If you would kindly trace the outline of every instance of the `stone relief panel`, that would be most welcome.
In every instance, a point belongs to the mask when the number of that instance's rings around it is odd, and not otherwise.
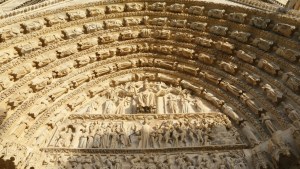
[[[203,113],[216,112],[220,111],[206,101],[192,94],[190,90],[179,87],[172,86],[162,82],[156,82],[145,80],[146,81],[129,82],[131,77],[123,77],[122,79],[112,80],[110,83],[110,87],[98,87],[88,90],[92,97],[97,93],[99,93],[93,101],[86,104],[75,112],[77,114],[143,114],[163,114],[196,113]],[[86,78],[82,77],[83,81],[88,80],[88,75]]]
[[[180,116],[169,119],[154,119],[149,116],[145,116],[143,120],[130,121],[126,120],[89,120],[82,121],[74,119],[70,122],[59,126],[48,145],[49,148],[91,149],[147,149],[170,148],[178,148],[212,146],[242,145],[243,143],[242,138],[236,128],[231,123],[227,117],[223,115],[218,115],[218,113],[212,113],[205,116],[193,116],[190,118],[180,118]]]
[[[109,154],[83,154],[77,153],[72,155],[65,153],[60,154],[50,153],[44,153],[47,158],[42,162],[42,167],[47,169],[54,168],[59,166],[63,166],[66,168],[81,168],[90,169],[94,168],[99,169],[124,169],[153,169],[157,168],[162,169],[182,169],[205,168],[235,168],[244,169],[248,168],[246,160],[245,155],[241,150],[237,150],[230,152],[224,152],[220,151],[216,152],[210,151],[206,151],[202,153],[185,152],[181,153],[152,153],[146,154],[142,153],[132,154]]]

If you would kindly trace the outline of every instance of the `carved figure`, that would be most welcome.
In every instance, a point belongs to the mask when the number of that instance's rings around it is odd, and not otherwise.
[[[187,21],[188,20],[184,20],[175,19],[171,20],[170,25],[170,26],[179,28],[183,28],[186,27]]]
[[[56,43],[62,40],[63,40],[63,36],[59,33],[55,33],[53,34],[49,34],[41,37],[40,39],[42,43],[43,46],[46,46],[52,43]]]
[[[223,107],[221,106],[225,103],[224,102],[223,100],[220,100],[217,98],[211,93],[204,91],[203,93],[204,97],[214,105],[218,107],[218,108]]]
[[[153,32],[153,36],[156,38],[163,39],[170,39],[171,37],[171,31],[169,30],[156,30]]]
[[[30,63],[26,63],[22,65],[13,69],[12,70],[9,74],[11,76],[10,79],[14,81],[15,81],[23,77],[31,72],[33,68],[31,64]]]
[[[106,34],[102,35],[99,37],[100,43],[105,44],[106,43],[110,43],[118,40],[119,36],[118,34],[108,33],[110,34]]]
[[[196,37],[194,41],[196,44],[206,47],[211,47],[213,42],[211,39],[204,38],[200,37]]]
[[[272,63],[271,63],[268,61],[264,59],[260,59],[262,60],[259,60],[258,65],[258,67],[264,70],[268,73],[272,74],[273,75],[277,75],[280,69],[280,67]]]
[[[202,73],[203,77],[208,80],[216,84],[219,84],[222,79],[222,78],[219,77],[214,75],[207,72],[203,72],[205,73]]]
[[[10,85],[11,84],[10,79],[6,76],[0,76],[0,92],[3,90],[7,89]]]
[[[252,130],[249,125],[245,122],[242,122],[241,125],[243,133],[246,137],[250,144],[250,145],[254,146],[260,143],[260,142],[256,136],[254,134]]]
[[[158,18],[152,18],[154,19],[150,20],[150,24],[158,26],[166,26],[167,22],[168,22],[168,18],[166,17],[160,17]]]
[[[231,74],[235,74],[236,73],[238,68],[237,65],[236,65],[231,62],[227,62],[221,61],[221,63],[219,65],[224,71],[230,73]]]
[[[273,103],[277,103],[283,98],[283,94],[279,91],[275,89],[268,84],[266,84],[262,86],[262,88],[265,92],[267,95],[267,96]]]
[[[107,13],[117,13],[124,12],[124,8],[125,9],[124,5],[120,5],[116,4],[114,5],[110,5],[106,6],[106,9]]]
[[[225,11],[226,10],[216,9],[210,9],[208,12],[208,16],[211,17],[220,19],[223,18]]]
[[[299,57],[300,59],[300,52],[290,49],[283,47],[279,47],[278,49],[277,47],[276,54],[280,56],[281,56],[286,59],[292,62],[294,62],[298,60]]]
[[[16,37],[22,33],[22,31],[20,27],[8,27],[10,28],[5,28],[1,30],[0,31],[0,36],[2,41],[5,41],[13,38]]]
[[[62,31],[66,39],[72,39],[77,37],[83,34],[84,34],[83,29],[79,27],[75,27],[71,28],[68,28]]]
[[[82,104],[86,99],[86,96],[83,94],[76,96],[75,98],[70,101],[67,105],[71,110],[74,110],[77,106]]]
[[[83,24],[85,25],[83,26],[86,33],[91,33],[96,32],[100,30],[104,29],[103,26],[103,24],[101,23],[85,23],[87,24]]]
[[[249,96],[245,93],[244,93],[240,95],[240,98],[244,104],[246,104],[252,111],[258,115],[264,111],[263,108],[259,107],[259,105],[253,101],[250,97],[251,96]]]
[[[14,94],[8,99],[7,104],[9,109],[13,109],[21,104],[28,98],[29,92],[28,90],[23,90],[25,91],[20,91]]]
[[[234,51],[235,47],[233,44],[226,42],[219,41],[215,43],[215,47],[219,50],[224,52],[228,54],[233,54],[233,49]]]
[[[243,120],[236,114],[236,113],[233,109],[233,108],[229,106],[226,104],[225,103],[222,107],[224,114],[225,114],[238,123],[239,122]]]
[[[284,103],[284,109],[286,113],[287,113],[290,120],[292,121],[296,121],[300,120],[300,115],[298,111],[290,104]]]
[[[48,74],[48,75],[40,77],[37,77],[32,80],[30,84],[30,87],[34,90],[32,91],[37,91],[41,90],[47,86],[47,85],[51,84],[52,78],[52,74]]]
[[[142,125],[142,127],[140,131],[141,135],[140,133],[141,137],[140,135],[140,148],[149,148],[150,146],[150,135],[153,130],[151,126],[150,126],[148,121],[146,120],[145,120]]]
[[[154,11],[164,11],[166,7],[166,3],[164,2],[158,2],[154,3],[150,5],[148,5],[148,9]]]
[[[134,26],[142,24],[143,21],[142,18],[129,17],[125,17],[124,20],[124,25],[127,26]]]
[[[230,92],[237,97],[238,97],[244,92],[238,88],[237,87],[233,85],[228,82],[224,81],[223,80],[220,84],[224,89]]]
[[[15,137],[16,138],[17,138],[21,137],[22,133],[27,131],[27,130],[29,126],[29,120],[27,119],[22,119],[18,122],[17,126],[16,124],[13,130],[12,129],[11,135]]]
[[[140,3],[126,3],[125,6],[125,10],[129,12],[138,11],[140,11],[144,9],[144,5]]]
[[[80,74],[80,75],[72,79],[70,84],[68,85],[72,88],[75,88],[88,81],[92,79],[93,77],[94,76],[90,73],[83,73],[85,74]]]
[[[261,49],[265,51],[269,51],[272,47],[274,43],[273,41],[268,40],[260,38],[255,38],[253,41],[253,45],[254,45]]]
[[[73,21],[86,18],[86,11],[81,10],[77,10],[75,11],[71,11],[67,12],[67,16],[69,17],[69,20]]]
[[[102,50],[101,50],[96,53],[98,59],[100,60],[104,60],[108,58],[110,58],[116,56],[116,50],[106,49]]]
[[[93,17],[101,15],[104,15],[105,13],[105,9],[103,8],[91,8],[93,7],[87,9],[88,15],[88,16]]]
[[[250,24],[258,28],[263,29],[265,29],[269,26],[268,25],[271,21],[270,19],[266,19],[261,17],[252,17],[250,21]]]
[[[261,80],[260,77],[256,76],[258,75],[252,75],[254,74],[251,75],[247,72],[243,72],[242,74],[245,79],[247,83],[252,85],[255,86],[259,84]]]
[[[173,46],[165,45],[155,45],[151,44],[150,47],[151,50],[157,52],[165,54],[172,54],[173,50]]]
[[[284,73],[282,77],[282,79],[286,84],[289,88],[296,92],[299,92],[300,90],[300,80],[296,75],[291,72],[286,72],[288,73]]]
[[[232,33],[231,31],[230,37],[231,37],[241,42],[245,42],[244,43],[248,42],[248,40],[251,35],[251,34],[247,32],[237,31],[233,31]]]
[[[26,33],[31,33],[31,32],[39,30],[43,28],[45,23],[44,24],[44,20],[33,20],[35,21],[31,21],[23,23],[20,25],[24,28],[25,32]]]
[[[264,113],[261,115],[262,122],[263,122],[270,133],[271,134],[277,131],[276,130],[276,129],[271,121],[271,118],[267,115]]]
[[[237,13],[233,12],[235,13],[231,13],[228,15],[228,19],[232,21],[240,23],[244,23],[247,16],[247,14],[245,13]]]
[[[51,15],[46,17],[45,20],[47,21],[47,25],[49,26],[53,26],[54,25],[63,23],[67,22],[67,16],[62,14],[57,14],[59,15]]]
[[[92,55],[88,55],[75,59],[76,65],[76,67],[82,67],[87,65],[87,64],[95,62],[97,60],[97,56],[94,54],[90,54]]]
[[[183,13],[185,9],[185,5],[184,4],[180,4],[176,3],[174,4],[173,4],[169,6],[166,7],[167,10],[175,13]]]
[[[210,32],[215,34],[218,35],[222,36],[226,36],[228,29],[228,27],[220,26],[213,26],[209,28],[209,30]]]
[[[177,47],[174,51],[177,55],[182,56],[186,58],[193,59],[194,53],[195,51],[192,49],[178,47],[178,49]]]
[[[108,20],[105,20],[104,23],[105,29],[109,29],[121,27],[123,26],[123,24],[122,20],[118,19],[112,19]]]
[[[252,54],[248,53],[247,53],[242,50],[238,50],[236,53],[236,56],[246,62],[250,63],[254,63],[254,62],[256,58],[256,56],[255,55],[251,53]]]
[[[17,52],[20,56],[22,56],[33,51],[41,48],[41,46],[39,46],[39,42],[35,41],[31,41],[26,43],[25,43],[17,45],[16,47],[15,45],[15,48]]]
[[[48,107],[49,102],[46,100],[44,99],[42,100],[37,104],[32,107],[28,113],[28,115],[33,116],[31,117],[35,118],[46,110]]]
[[[120,39],[122,40],[126,40],[133,39],[138,37],[138,32],[136,31],[127,30],[129,31],[124,31],[120,33]]]
[[[283,23],[278,23],[273,27],[273,31],[284,36],[289,37],[290,37],[296,28],[295,26]]]
[[[57,53],[57,57],[59,58],[63,58],[71,55],[77,52],[77,46],[75,45],[71,45],[69,46],[65,46],[61,48],[56,51]]]
[[[55,78],[59,78],[65,76],[70,73],[73,69],[73,64],[69,63],[62,65],[58,67],[54,70],[53,71],[53,77]]]
[[[48,56],[44,55],[38,56],[33,62],[35,67],[38,68],[44,67],[45,66],[56,60],[56,54],[51,53],[47,55]]]
[[[11,61],[17,57],[17,56],[12,53],[9,51],[1,51],[0,54],[0,65],[3,65]]]
[[[93,47],[98,45],[98,40],[97,38],[93,38],[91,39],[85,40],[78,43],[78,47],[79,45],[80,50],[85,50]]]
[[[192,29],[200,31],[203,31],[203,33],[206,29],[207,23],[201,22],[192,22],[189,24],[187,25]]]
[[[201,6],[191,6],[188,8],[188,12],[189,14],[198,15],[203,15],[203,14],[205,7]]]
[[[187,42],[191,43],[189,42],[192,42],[193,39],[193,35],[188,33],[186,33],[176,32],[175,35],[175,39],[178,41]]]
[[[179,109],[177,101],[178,101],[176,96],[172,95],[169,95],[167,98],[167,103],[169,110],[171,114],[175,114],[179,113]]]
[[[48,95],[51,100],[54,101],[59,97],[63,95],[69,91],[70,88],[71,87],[65,84],[64,85],[58,88],[56,88]]]

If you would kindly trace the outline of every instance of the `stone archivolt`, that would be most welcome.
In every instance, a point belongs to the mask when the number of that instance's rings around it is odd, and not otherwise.
[[[138,168],[145,164],[150,168],[206,168],[279,168],[285,166],[299,166],[295,159],[299,159],[299,106],[300,102],[299,91],[300,85],[299,62],[299,21],[284,15],[279,15],[238,7],[198,1],[158,2],[151,1],[109,2],[105,1],[63,8],[59,11],[43,12],[33,16],[7,18],[0,23],[0,110],[2,123],[0,127],[1,145],[0,150],[4,159],[15,158],[14,162],[17,168],[51,168],[59,166],[69,168],[76,166],[80,168]],[[287,158],[292,164],[283,163]]]

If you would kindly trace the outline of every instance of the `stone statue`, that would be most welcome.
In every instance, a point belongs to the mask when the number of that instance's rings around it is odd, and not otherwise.
[[[148,121],[145,119],[142,125],[142,128],[140,130],[140,140],[139,147],[142,148],[149,148],[150,146],[150,135],[153,130],[151,126],[150,126]]]
[[[249,141],[250,145],[254,146],[260,143],[260,142],[256,136],[254,134],[251,128],[246,122],[242,122],[241,125],[243,133],[247,139]]]
[[[108,29],[116,28],[124,26],[123,25],[123,24],[122,20],[118,19],[111,19],[109,20],[105,20],[104,23],[105,28]]]
[[[123,12],[125,8],[124,5],[120,5],[116,4],[114,5],[110,5],[106,6],[106,11],[109,13],[118,13]]]
[[[236,65],[231,62],[226,62],[222,61],[219,65],[225,72],[227,72],[231,74],[235,74],[236,73],[238,68],[237,65]]]
[[[176,96],[172,95],[169,95],[167,98],[167,103],[169,110],[169,111],[171,114],[175,114],[179,113],[178,101]]]
[[[56,51],[57,53],[57,57],[59,58],[63,58],[71,55],[77,52],[77,46],[75,45],[68,45],[70,46],[65,46],[61,48]]]
[[[101,23],[85,23],[87,24],[83,24],[85,25],[83,26],[86,33],[91,33],[96,32],[100,30],[101,30],[105,29],[103,28],[103,24]]]
[[[213,40],[212,39],[208,39],[203,37],[197,37],[194,39],[194,43],[195,43],[202,46],[207,47],[211,47],[213,42]]]
[[[252,74],[251,76],[248,72],[243,72],[242,74],[248,84],[252,84],[250,85],[255,86],[259,84],[261,80],[261,78],[256,75]]]
[[[250,55],[250,53],[246,53],[246,52],[242,50],[238,50],[236,53],[236,56],[246,62],[250,63],[254,63],[254,62],[256,58],[256,57],[255,55],[251,53]]]
[[[125,6],[126,11],[130,12],[135,11],[139,11],[143,10],[144,6],[142,4],[136,3],[126,3]]]
[[[75,28],[67,28],[62,31],[62,34],[63,32],[65,38],[68,39],[72,39],[77,37],[83,34],[84,34],[84,32],[82,28],[78,27],[73,27]]]
[[[183,13],[185,9],[185,5],[184,4],[180,4],[176,3],[171,5],[166,7],[166,9],[172,12],[177,13]]]
[[[48,95],[51,100],[54,101],[58,98],[63,95],[69,91],[70,87],[68,84],[64,84],[60,87],[56,88]]]
[[[236,47],[232,44],[228,42],[217,41],[215,44],[216,49],[217,49],[224,52],[228,54],[233,54],[233,52],[235,48]]]
[[[52,26],[58,24],[64,23],[67,22],[67,16],[62,14],[57,14],[59,15],[51,15],[46,17],[45,19],[47,22],[48,26]]]
[[[209,17],[218,18],[220,19],[223,18],[225,11],[226,10],[216,9],[211,9],[208,11],[208,15]]]
[[[85,100],[86,102],[86,95],[84,94],[80,94],[82,95],[79,95],[72,99],[71,100],[67,105],[71,110],[74,110],[77,106],[81,105]]]
[[[59,42],[59,41],[63,40],[63,37],[61,33],[53,33],[55,34],[51,34],[43,36],[40,38],[41,42],[43,46],[47,46],[47,45]]]
[[[262,86],[262,88],[265,92],[266,93],[268,98],[274,103],[278,103],[283,97],[283,94],[279,91],[275,89],[271,86],[268,84],[266,84]]]
[[[56,60],[56,54],[52,53],[51,53],[49,54],[48,55],[48,56],[43,55],[39,56],[33,61],[34,65],[36,68],[40,68],[45,66]]]
[[[64,63],[66,64],[57,67],[52,71],[53,73],[53,77],[55,78],[59,78],[67,75],[72,72],[72,71],[74,67],[73,68],[73,63]]]
[[[253,41],[253,45],[256,46],[261,49],[265,51],[269,51],[272,47],[274,43],[273,41],[268,40],[261,38],[255,38]]]
[[[17,126],[16,124],[15,126],[11,133],[12,136],[17,139],[21,137],[24,132],[26,133],[30,123],[30,121],[27,117],[26,119],[22,119],[18,122]]]
[[[23,77],[31,72],[33,68],[32,65],[33,64],[27,63],[24,64],[11,70],[11,72],[9,73],[11,80],[14,80],[15,81]]]
[[[284,36],[289,37],[291,36],[296,28],[295,26],[283,23],[278,23],[273,27],[273,31]],[[300,9],[300,1],[299,3],[299,11]]]
[[[93,47],[98,45],[98,39],[96,38],[91,38],[91,39],[80,41],[78,44],[80,50],[85,50]]]
[[[279,46],[276,50],[276,54],[292,62],[293,62],[297,61],[297,57],[298,59],[300,56],[300,52],[299,52],[295,50],[290,49],[282,46]]]
[[[258,63],[258,67],[266,71],[266,72],[271,74],[275,76],[276,75],[277,75],[280,70],[280,67],[275,64],[268,61],[264,59],[260,59]]]
[[[166,3],[164,2],[156,2],[150,5],[148,5],[148,9],[154,11],[164,11],[166,7]]]
[[[300,78],[298,78],[295,74],[291,72],[286,72],[288,73],[284,73],[282,77],[282,79],[286,84],[289,88],[296,92],[299,92],[300,90]]]
[[[87,9],[88,15],[88,16],[93,17],[101,15],[104,15],[105,13],[105,9],[103,8],[91,8],[93,7]]]
[[[86,11],[80,10],[77,10],[73,11],[68,11],[67,14],[70,20],[72,21],[86,18]]]
[[[51,84],[52,80],[52,74],[49,74],[41,77],[37,77],[32,80],[30,86],[35,92],[41,90],[47,86],[47,85]]]
[[[246,43],[251,35],[250,33],[239,31],[234,31],[230,33],[230,37],[231,37],[239,41]]]
[[[252,17],[250,21],[250,24],[258,28],[262,29],[266,29],[268,26],[268,25],[271,21],[272,20],[260,17]]]
[[[0,76],[0,92],[3,90],[7,89],[10,85],[11,83],[10,79],[6,76]]]
[[[261,115],[261,119],[263,123],[264,123],[270,134],[274,133],[275,131],[276,133],[276,129],[272,122],[270,117],[265,113],[264,113],[262,114]]]
[[[28,115],[33,116],[31,117],[35,118],[46,110],[48,107],[49,102],[45,99],[42,99],[39,103],[33,106],[28,113]]]
[[[182,93],[181,101],[182,107],[181,113],[189,113],[191,112],[190,108],[191,110],[190,106],[190,102],[192,102],[191,96],[189,91],[187,90],[183,90]]]
[[[233,12],[235,13],[231,13],[228,15],[228,19],[232,21],[240,23],[244,23],[246,19],[247,15],[246,13],[239,13]]]
[[[226,36],[228,29],[228,27],[220,26],[213,26],[209,28],[209,31],[214,34],[222,36]]]
[[[23,33],[23,29],[22,29],[19,27],[18,27],[12,26],[14,27],[5,28],[0,30],[0,36],[2,41],[5,41],[13,38],[16,37],[22,33]]]
[[[206,31],[206,29],[207,23],[201,22],[192,22],[187,25],[192,29],[200,31]]]
[[[224,88],[226,90],[230,92],[237,97],[239,97],[243,92],[242,90],[228,82],[224,81],[221,81],[220,84],[220,86]]]
[[[222,107],[224,113],[232,119],[238,123],[238,122],[242,121],[242,117],[241,119],[235,112],[232,107],[231,107],[226,104],[225,103]]]
[[[188,8],[188,12],[189,14],[198,15],[203,15],[204,9],[206,9],[202,6],[191,6]]]
[[[3,65],[11,61],[16,58],[18,57],[9,51],[1,51],[0,54],[0,65]]]
[[[31,32],[39,30],[43,28],[45,23],[45,21],[43,20],[33,20],[35,21],[31,21],[23,23],[22,24],[21,26],[23,27],[26,33],[31,33]]]

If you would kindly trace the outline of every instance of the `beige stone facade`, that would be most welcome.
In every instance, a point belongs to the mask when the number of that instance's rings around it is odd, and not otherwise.
[[[283,10],[283,4],[273,3],[241,1],[227,2],[188,0],[155,0],[75,1],[71,2],[55,0],[29,4],[1,15],[0,28],[0,168],[51,169],[57,168],[76,169],[210,169],[289,169],[300,168],[300,19],[298,10]],[[9,4],[8,0],[1,5]]]

